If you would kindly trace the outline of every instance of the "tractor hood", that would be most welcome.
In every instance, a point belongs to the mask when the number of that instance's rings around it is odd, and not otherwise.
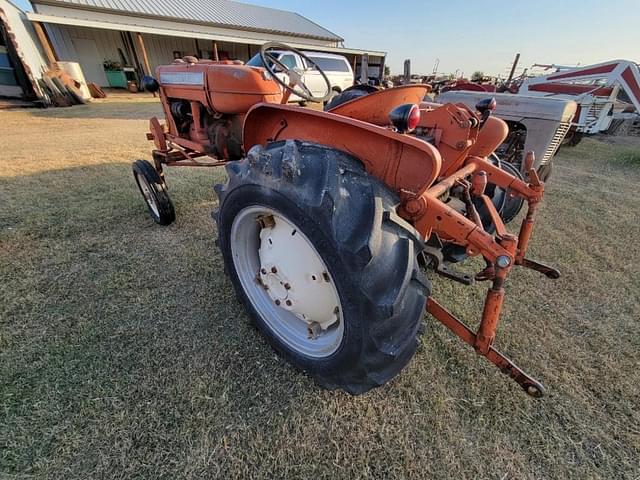
[[[263,102],[279,103],[282,97],[282,91],[279,86],[264,69],[240,64],[230,61],[223,61],[217,62],[203,60],[192,63],[181,62],[158,67],[155,73],[166,97],[197,101],[220,113],[229,114],[244,114],[255,104]]]
[[[575,114],[577,106],[576,102],[569,100],[554,98],[548,98],[506,93],[477,92],[465,91],[451,91],[440,94],[435,101],[439,103],[463,103],[474,111],[476,103],[491,96],[497,100],[497,107],[494,114],[503,120],[520,121],[525,118],[532,119],[549,120],[562,123],[570,122]]]

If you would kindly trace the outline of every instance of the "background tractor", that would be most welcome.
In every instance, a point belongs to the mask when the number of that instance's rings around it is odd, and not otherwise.
[[[489,95],[496,99],[498,106],[493,114],[505,121],[509,127],[509,133],[503,144],[498,147],[496,153],[502,161],[510,163],[523,173],[523,162],[527,151],[534,151],[536,160],[535,166],[542,181],[547,181],[551,175],[554,157],[570,129],[577,107],[576,102],[567,98],[539,97],[526,94],[492,93],[464,90],[450,90],[439,95],[436,100],[441,103],[463,103],[471,108],[479,101]]]
[[[146,79],[146,88],[160,93],[166,122],[151,118],[148,138],[154,141],[153,164],[142,159],[134,163],[134,175],[155,222],[166,225],[176,219],[163,172],[163,166],[226,166],[229,181],[215,187],[220,203],[215,215],[220,249],[231,281],[248,314],[273,347],[292,364],[312,375],[321,385],[359,394],[388,381],[401,371],[415,353],[425,309],[535,397],[543,395],[543,387],[492,346],[505,297],[504,284],[514,265],[529,268],[556,279],[558,271],[525,257],[544,189],[529,153],[523,161],[523,175],[494,156],[509,131],[504,121],[490,115],[497,105],[493,98],[482,99],[473,110],[463,104],[436,104],[423,102],[428,86],[408,85],[330,103],[324,112],[285,104],[292,93],[310,102],[323,102],[331,94],[328,80],[325,96],[315,96],[303,81],[304,73],[281,63],[273,52],[288,51],[300,56],[326,80],[326,76],[304,53],[282,44],[264,44],[260,53],[264,67],[186,58],[156,69],[157,79]],[[478,331],[474,332],[433,298],[425,269],[466,285],[482,280],[489,283]],[[449,262],[482,255],[486,265],[475,277],[453,271]],[[524,204],[527,208],[517,236],[506,231],[505,220],[512,220]]]

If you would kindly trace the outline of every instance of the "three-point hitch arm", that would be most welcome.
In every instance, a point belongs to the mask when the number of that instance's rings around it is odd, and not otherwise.
[[[493,345],[505,295],[504,284],[512,268],[517,265],[538,271],[553,279],[558,278],[560,274],[557,270],[526,258],[526,253],[533,229],[538,208],[544,193],[544,186],[533,167],[534,160],[533,152],[529,152],[525,160],[525,166],[528,182],[524,182],[492,164],[486,158],[469,156],[462,168],[431,186],[418,197],[410,200],[404,205],[404,209],[411,217],[418,230],[428,239],[434,235],[465,247],[468,255],[482,255],[489,266],[482,272],[482,279],[491,281],[491,285],[487,292],[479,328],[475,333],[464,323],[440,304],[432,297],[428,299],[427,310],[454,333],[513,379],[530,395],[540,398],[544,393],[544,387],[496,349]],[[525,199],[528,207],[526,215],[521,224],[519,236],[508,233],[497,210],[483,190],[488,181]],[[469,210],[465,216],[441,201],[440,197],[454,185],[462,185],[471,197],[479,198],[485,206],[495,227],[495,235],[491,235],[485,231],[472,202],[467,203]],[[436,265],[436,272],[452,277],[441,265]]]

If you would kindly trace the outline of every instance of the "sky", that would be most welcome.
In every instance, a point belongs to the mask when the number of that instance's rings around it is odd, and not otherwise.
[[[539,0],[535,1],[505,0],[464,1],[460,0],[369,0],[365,1],[331,0],[252,0],[251,3],[295,11],[343,37],[347,47],[387,51],[387,63],[394,73],[402,73],[404,59],[411,59],[412,73],[432,73],[437,58],[439,62],[438,72],[453,73],[457,70],[467,76],[478,70],[486,74],[507,75],[516,53],[521,53],[520,67],[528,67],[534,63],[572,65],[585,65],[613,59],[625,59],[640,62],[640,0]]]
[[[411,59],[412,73],[428,74],[432,72],[435,64],[439,58],[438,72],[470,75],[476,70],[486,74],[506,76],[516,53],[521,53],[520,70],[535,63],[569,65],[586,65],[614,59],[624,59],[640,62],[640,0],[541,0],[533,1],[511,0],[436,0],[369,0],[365,1],[331,0],[248,0],[244,2],[297,12],[344,38],[346,47],[368,49],[387,52],[387,62],[393,73],[402,73],[404,59]],[[27,0],[14,0],[23,7]]]

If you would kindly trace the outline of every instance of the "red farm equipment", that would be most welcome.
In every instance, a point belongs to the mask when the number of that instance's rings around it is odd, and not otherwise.
[[[261,47],[262,68],[230,62],[199,61],[192,56],[157,69],[157,79],[146,78],[147,89],[159,92],[165,115],[165,124],[152,117],[148,138],[154,141],[153,163],[138,159],[133,165],[134,175],[155,222],[166,225],[176,219],[162,168],[169,166],[226,166],[229,181],[215,187],[220,203],[215,215],[219,244],[230,280],[253,322],[283,358],[313,376],[320,385],[358,394],[390,381],[414,356],[425,309],[534,397],[542,396],[544,387],[493,347],[505,295],[504,284],[515,265],[535,270],[551,278],[558,278],[558,271],[525,257],[544,190],[530,153],[523,162],[524,175],[491,156],[508,134],[505,122],[491,115],[496,101],[488,97],[472,109],[462,104],[435,104],[423,102],[428,86],[409,85],[371,93],[332,104],[327,112],[286,105],[292,92],[308,101],[323,101],[331,94],[328,82],[325,98],[315,98],[301,80],[301,73],[280,63],[271,52],[287,50],[305,55],[289,46],[271,43]],[[425,275],[426,270],[467,285],[479,280],[489,283],[478,332],[472,330],[431,296],[431,284]],[[455,272],[451,263],[481,254],[486,264],[475,277]],[[507,231],[504,219],[512,220],[525,203],[527,208],[517,236]]]

